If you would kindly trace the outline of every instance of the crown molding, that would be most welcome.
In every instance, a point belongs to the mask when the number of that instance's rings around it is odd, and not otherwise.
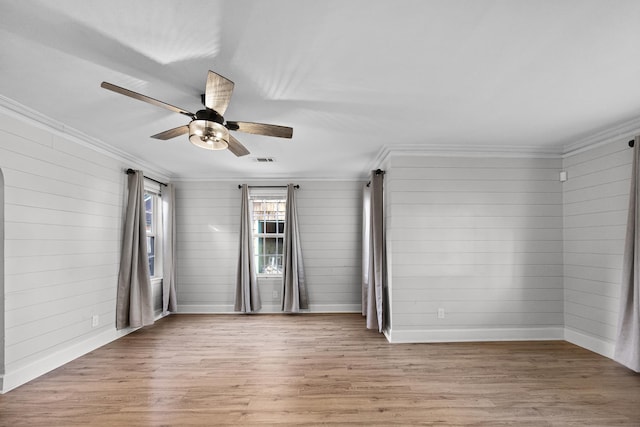
[[[381,168],[386,170],[386,163],[389,159],[392,150],[390,146],[384,145],[378,152],[374,159],[369,165],[363,173],[366,181],[370,175],[371,171]]]
[[[640,117],[622,122],[615,125],[593,133],[581,138],[574,142],[565,144],[563,148],[563,158],[569,157],[598,147],[604,145],[623,139],[633,139],[636,135],[640,134]]]
[[[399,144],[401,145],[386,146],[379,153],[376,158],[376,162],[383,162],[394,156],[422,156],[465,157],[491,157],[514,158],[560,158],[563,153],[561,148],[551,147],[527,146],[485,145],[480,146],[447,144],[431,144],[427,145],[415,144]]]
[[[165,181],[170,180],[171,172],[159,166],[150,164],[108,144],[101,140],[88,135],[76,129],[49,117],[18,102],[0,94],[0,110],[8,115],[35,127],[45,130],[82,146],[86,147],[111,158],[127,163],[144,170],[146,174],[154,175],[159,179]]]
[[[286,185],[290,183],[299,184],[297,183],[312,182],[364,182],[368,179],[365,177],[325,177],[285,178],[263,177],[239,177],[231,178],[227,177],[223,178],[219,177],[204,177],[196,178],[181,177],[170,180],[174,183],[211,182],[241,184],[246,183],[249,185]]]
[[[565,158],[622,139],[632,139],[640,133],[640,117],[638,117],[580,137],[576,141],[555,147],[524,146],[485,145],[475,146],[467,145],[433,144],[426,145],[414,144],[387,145],[382,147],[366,172],[374,169],[383,164],[394,156],[477,157],[522,158]]]

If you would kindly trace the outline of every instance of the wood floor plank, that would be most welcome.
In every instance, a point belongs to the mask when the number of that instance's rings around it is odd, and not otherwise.
[[[188,426],[229,425],[351,425],[626,426],[640,426],[640,376],[610,360],[563,341],[420,344],[388,344],[381,334],[365,329],[360,315],[339,314],[331,315],[173,315],[84,356],[0,397],[0,426]]]

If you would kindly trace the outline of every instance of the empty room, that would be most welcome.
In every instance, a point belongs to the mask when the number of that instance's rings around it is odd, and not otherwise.
[[[325,0],[113,0],[0,0],[0,426],[415,425],[640,426],[640,170],[640,0]]]

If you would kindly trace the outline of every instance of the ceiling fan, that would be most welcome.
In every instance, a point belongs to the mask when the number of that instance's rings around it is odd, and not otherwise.
[[[191,118],[189,124],[181,126],[157,134],[150,137],[162,140],[167,140],[185,134],[189,134],[189,139],[191,143],[199,147],[212,150],[221,150],[227,148],[238,157],[249,154],[249,150],[228,132],[233,131],[283,138],[292,138],[293,131],[291,127],[248,122],[232,121],[225,121],[223,116],[229,103],[235,84],[230,80],[212,71],[209,71],[205,90],[202,99],[205,109],[199,110],[195,114],[183,109],[107,82],[102,82],[101,87],[187,116]]]

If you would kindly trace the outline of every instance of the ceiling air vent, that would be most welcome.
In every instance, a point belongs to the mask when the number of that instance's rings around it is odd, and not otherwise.
[[[275,162],[275,159],[271,157],[256,157],[255,160],[256,162],[261,163],[271,163]]]

